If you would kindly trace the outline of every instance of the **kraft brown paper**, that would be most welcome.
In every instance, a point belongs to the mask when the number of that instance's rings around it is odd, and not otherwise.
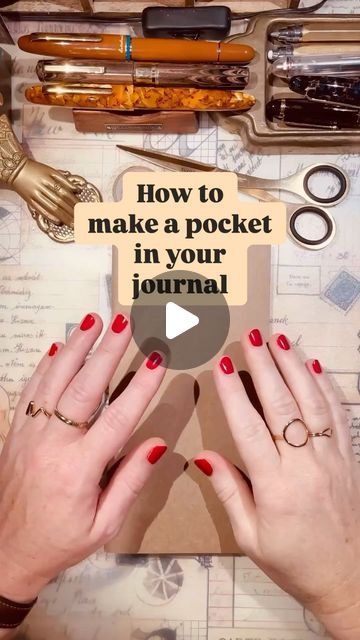
[[[184,471],[184,464],[204,448],[214,449],[226,456],[239,467],[241,463],[228,427],[213,383],[212,368],[219,358],[220,353],[202,366],[185,372],[169,370],[160,389],[122,455],[147,438],[154,436],[162,436],[169,446],[168,452],[158,464],[153,477],[136,501],[119,535],[106,547],[108,551],[130,554],[211,554],[222,553],[231,554],[239,552],[226,513],[216,496],[208,479],[192,464]],[[269,246],[253,246],[248,249],[248,300],[245,306],[230,307],[230,328],[228,337],[221,351],[231,356],[239,371],[245,369],[238,340],[241,331],[258,326],[267,337],[269,326],[271,250]],[[132,341],[112,384],[112,391],[120,384],[120,388],[126,385],[144,357]],[[118,282],[117,252],[114,250],[113,279],[114,312],[125,310],[117,302]]]

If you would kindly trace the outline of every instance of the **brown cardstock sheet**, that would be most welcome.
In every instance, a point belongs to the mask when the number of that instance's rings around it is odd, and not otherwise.
[[[241,462],[228,427],[213,381],[212,368],[224,351],[231,356],[239,371],[244,371],[245,367],[238,341],[240,333],[249,328],[258,327],[267,336],[269,329],[271,260],[271,248],[267,246],[253,246],[248,249],[248,301],[244,306],[230,307],[230,327],[228,337],[221,351],[200,367],[186,371],[168,370],[162,385],[152,402],[138,428],[131,438],[121,455],[126,454],[135,446],[149,437],[158,436],[164,438],[169,448],[167,453],[157,465],[153,477],[139,496],[118,536],[106,546],[107,551],[130,554],[233,554],[239,552],[228,518],[209,481],[192,463],[184,470],[184,465],[202,449],[215,449],[239,466]],[[144,357],[133,340],[112,383],[111,391],[123,389]],[[117,258],[114,250],[113,279],[114,312],[125,310],[117,303]]]

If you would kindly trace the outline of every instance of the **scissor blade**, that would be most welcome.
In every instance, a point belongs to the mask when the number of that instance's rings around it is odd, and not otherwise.
[[[187,158],[153,150],[145,149],[124,145],[117,145],[118,148],[144,159],[153,164],[160,167],[175,171],[222,171],[215,166]]]
[[[266,202],[277,202],[280,200],[268,192],[262,189],[250,188],[239,186],[239,190],[261,201]]]

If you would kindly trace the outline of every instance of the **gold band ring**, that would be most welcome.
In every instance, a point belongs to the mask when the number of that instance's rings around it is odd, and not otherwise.
[[[27,407],[26,411],[26,415],[31,417],[34,418],[38,416],[38,415],[42,413],[48,418],[49,418],[53,415],[52,414],[42,407],[40,407],[36,409],[35,410],[34,401],[30,401]]]
[[[58,411],[58,409],[54,409],[54,415],[60,420],[67,425],[70,426],[77,428],[88,428],[89,423],[87,422],[77,422],[71,419],[67,418]]]
[[[273,435],[272,437],[273,441],[284,441],[290,446],[296,448],[300,448],[305,446],[308,442],[310,438],[324,437],[331,438],[333,434],[332,428],[328,427],[319,432],[311,432],[303,420],[298,418],[296,418],[289,421],[285,426],[283,430],[282,435]],[[289,428],[296,422],[300,423],[304,430],[304,440],[299,443],[295,443],[290,441],[288,433]]]

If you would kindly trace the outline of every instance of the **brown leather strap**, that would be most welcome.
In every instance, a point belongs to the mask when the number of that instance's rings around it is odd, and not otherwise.
[[[14,602],[5,598],[0,595],[0,628],[15,628],[19,626],[30,612],[32,608],[35,604],[37,600],[35,600],[29,603],[22,603]]]

